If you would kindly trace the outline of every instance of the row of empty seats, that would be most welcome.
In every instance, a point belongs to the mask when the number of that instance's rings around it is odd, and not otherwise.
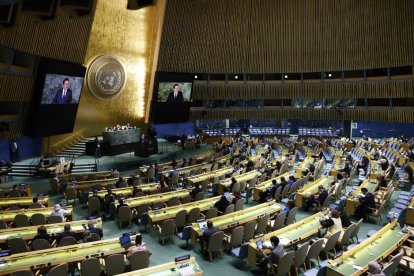
[[[252,127],[254,128],[249,128],[248,131],[251,136],[257,136],[262,135],[267,136],[274,135],[285,136],[289,136],[290,134],[290,128],[280,128],[262,127]]]
[[[326,137],[335,137],[336,135],[332,129],[326,128],[328,129],[322,128],[299,128],[298,131],[299,136],[307,136]]]

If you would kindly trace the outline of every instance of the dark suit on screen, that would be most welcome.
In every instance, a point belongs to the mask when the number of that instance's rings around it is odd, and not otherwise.
[[[183,102],[184,100],[184,99],[183,95],[181,91],[178,91],[177,95],[178,96],[174,97],[174,91],[171,91],[168,96],[167,101],[168,102]]]
[[[72,103],[72,91],[71,89],[67,89],[66,94],[67,95],[63,96],[63,89],[61,88],[62,89],[58,89],[53,100],[53,103],[59,104],[63,104]]]

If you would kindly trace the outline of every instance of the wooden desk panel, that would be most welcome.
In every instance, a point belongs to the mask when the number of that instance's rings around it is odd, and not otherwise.
[[[286,181],[289,181],[289,177],[293,175],[294,176],[296,177],[297,176],[295,172],[287,172],[283,174],[271,179],[269,179],[255,186],[253,190],[253,198],[256,202],[260,197],[260,193],[264,191],[272,186],[272,181],[275,180],[278,182],[276,183],[280,183],[282,177],[284,177]]]
[[[220,177],[233,172],[234,168],[232,167],[226,167],[211,172],[191,177],[190,176],[187,180],[189,185],[193,185],[193,186],[197,183],[201,184],[200,183],[206,180],[212,179],[215,177]]]
[[[236,182],[247,181],[248,181],[254,178],[255,177],[259,177],[263,174],[262,173],[255,170],[233,177],[238,181]],[[218,192],[219,194],[223,194],[224,190],[229,187],[230,187],[231,183],[231,178],[230,178],[223,180],[219,181],[218,188]]]
[[[24,214],[28,216],[29,218],[33,215],[39,213],[44,214],[47,220],[51,215],[51,213],[54,209],[54,207],[45,207],[47,208],[29,209],[13,210],[0,212],[0,220],[2,220],[8,222],[13,222],[16,215],[19,214]],[[71,206],[66,206],[68,207],[63,207],[63,209],[67,210],[69,214],[66,214],[66,216],[69,220],[73,220],[73,207]]]
[[[329,189],[331,185],[334,181],[334,178],[331,176],[323,176],[306,185],[302,188],[297,191],[295,199],[295,205],[298,207],[302,207],[303,203],[303,201],[310,197],[311,196],[317,194],[318,190],[318,186],[321,185],[326,189]]]
[[[0,207],[5,208],[12,206],[18,206],[27,208],[28,207],[33,204],[33,197],[9,197],[7,198],[1,198],[0,201]],[[43,197],[38,197],[38,203],[42,204],[46,207],[50,205],[48,196],[41,196]]]
[[[146,196],[134,198],[129,198],[124,200],[124,203],[128,205],[129,207],[134,208],[145,203],[153,204],[156,203],[160,203],[158,202],[164,203],[168,201],[170,199],[174,197],[183,198],[190,195],[190,194],[189,190],[185,189],[181,189],[183,190],[178,190],[170,192],[163,193]],[[114,205],[118,206],[118,201],[116,201]]]

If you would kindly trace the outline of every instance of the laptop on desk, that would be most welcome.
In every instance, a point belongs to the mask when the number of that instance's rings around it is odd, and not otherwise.
[[[134,245],[132,244],[130,235],[126,234],[128,235],[124,235],[119,238],[121,246],[121,247],[126,248],[128,248]]]
[[[207,225],[207,221],[201,221],[200,223],[199,221],[199,226],[201,231],[203,232],[208,228]]]

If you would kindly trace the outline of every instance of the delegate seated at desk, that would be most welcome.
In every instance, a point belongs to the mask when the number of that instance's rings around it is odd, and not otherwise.
[[[342,223],[339,212],[339,211],[335,209],[333,210],[332,210],[329,218],[322,219],[321,218],[320,223],[322,227],[327,229],[325,235],[324,234],[325,241],[334,234],[340,230],[341,234],[339,238],[340,241],[344,232],[343,231]]]
[[[130,258],[134,253],[139,252],[147,252],[151,257],[152,253],[151,250],[144,244],[142,244],[142,236],[143,235],[140,234],[136,235],[135,244],[135,246],[130,247],[127,252],[127,258]]]
[[[212,221],[211,220],[207,220],[207,229],[204,230],[202,238],[200,240],[200,244],[202,249],[208,246],[208,243],[212,235],[220,231],[219,228],[215,227],[214,226]]]
[[[60,216],[62,219],[62,221],[65,221],[65,215],[69,213],[64,209],[63,210],[59,204],[56,204],[54,209],[51,213],[51,216]]]
[[[284,254],[285,252],[282,244],[280,244],[279,238],[273,235],[270,239],[271,246],[265,246],[264,244],[262,248],[258,248],[262,253],[264,257],[264,259],[260,262],[259,267],[264,270],[270,262],[270,265],[278,265],[280,260]],[[271,250],[269,254],[266,253],[266,249]]]
[[[363,187],[362,189],[361,187],[362,196],[359,197],[359,203],[360,203],[357,207],[355,211],[355,217],[358,219],[364,218],[362,219],[366,220],[368,216],[369,215],[370,215],[372,211],[371,208],[375,208],[376,207],[375,203],[375,199],[374,195],[370,192],[369,193],[367,188]]]
[[[224,213],[226,209],[230,204],[226,197],[226,196],[223,195],[220,199],[220,200],[215,203],[214,206],[215,207],[217,208],[219,212]]]
[[[321,185],[319,185],[318,188],[318,196],[314,195],[311,195],[306,201],[303,207],[306,212],[313,204],[318,202],[322,205],[328,196],[328,191]]]

